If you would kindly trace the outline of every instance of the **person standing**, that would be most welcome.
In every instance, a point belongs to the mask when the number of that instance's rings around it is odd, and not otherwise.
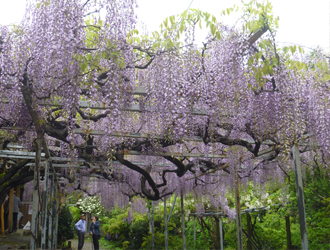
[[[19,207],[21,206],[21,202],[19,197],[16,196],[16,191],[14,191],[13,202],[13,232],[17,231],[17,223],[18,223],[17,219],[19,211]]]
[[[94,248],[95,250],[99,250],[99,246],[100,230],[100,223],[97,216],[93,216],[93,219],[90,228],[90,233],[92,236]]]
[[[78,250],[81,250],[83,248],[84,242],[84,235],[86,231],[86,226],[85,215],[82,215],[80,220],[75,224],[75,227],[78,231]]]

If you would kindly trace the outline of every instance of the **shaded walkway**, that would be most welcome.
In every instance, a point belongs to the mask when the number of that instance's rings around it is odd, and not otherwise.
[[[92,250],[92,242],[90,241],[86,241],[86,237],[85,239],[84,246],[83,245],[83,250]],[[78,248],[78,239],[74,239],[70,240],[72,244],[72,248],[73,250],[77,250]],[[101,246],[100,249],[102,249]]]
[[[30,242],[30,235],[23,235],[23,233],[27,232],[27,230],[19,229],[16,231],[18,232],[7,234],[4,236],[0,235],[0,249],[9,249],[7,248],[16,249],[25,249],[22,247],[28,247],[28,246]]]

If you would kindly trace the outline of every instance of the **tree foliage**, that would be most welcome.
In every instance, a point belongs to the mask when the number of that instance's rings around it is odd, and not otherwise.
[[[1,26],[0,69],[0,125],[3,149],[10,149],[9,143],[19,143],[40,154],[42,139],[49,146],[51,157],[62,157],[53,163],[72,165],[72,169],[58,170],[66,180],[61,185],[67,192],[78,191],[101,193],[102,202],[109,206],[119,203],[127,203],[134,195],[156,200],[182,190],[185,194],[191,191],[197,196],[211,194],[214,205],[222,205],[231,217],[236,216],[230,211],[226,197],[219,197],[210,190],[228,191],[233,184],[236,173],[243,184],[252,181],[263,184],[273,179],[281,179],[289,173],[288,167],[291,163],[290,149],[294,143],[299,143],[300,151],[308,157],[311,150],[315,150],[326,163],[330,141],[328,98],[329,100],[328,70],[324,65],[324,56],[305,57],[297,46],[280,49],[276,43],[276,33],[278,18],[273,16],[271,4],[252,1],[242,6],[243,15],[236,27],[225,26],[208,13],[197,10],[189,10],[179,15],[166,18],[159,31],[149,35],[139,32],[134,11],[136,0],[66,1],[37,0],[29,2],[25,16],[20,26],[12,28]],[[0,181],[0,197],[4,197],[10,188],[18,184],[31,180],[33,171],[27,166],[28,160],[17,160]],[[195,43],[195,27],[204,25],[211,30],[201,47]],[[91,174],[98,185],[88,190]],[[38,171],[43,174],[43,167],[36,161]],[[142,87],[146,91],[139,94],[136,87]],[[237,11],[236,7],[225,12]],[[119,193],[127,196],[119,199]]]

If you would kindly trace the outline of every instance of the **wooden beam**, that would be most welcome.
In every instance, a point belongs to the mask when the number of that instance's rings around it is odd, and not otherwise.
[[[182,157],[186,157],[207,158],[227,158],[227,155],[221,154],[211,154],[189,153],[167,152],[150,152],[147,154],[145,154],[139,151],[129,150],[122,150],[118,151],[122,154],[127,155],[140,155],[159,156],[163,156]],[[0,150],[0,157],[7,158],[15,158],[30,159],[34,159],[36,154],[35,152],[12,151],[10,150]],[[52,157],[52,160],[55,161],[68,160],[69,158]],[[41,154],[42,158],[46,157],[44,153]],[[83,161],[82,162],[86,161],[81,159]]]
[[[164,139],[164,137],[163,136],[148,134],[150,133],[144,133],[128,132],[114,131],[110,134],[108,134],[108,136],[117,137],[136,138],[155,139]],[[103,130],[97,130],[87,129],[78,128],[74,129],[74,134],[93,135],[97,135],[101,136],[106,135],[105,131]],[[181,141],[182,140],[185,141],[192,141],[201,142],[204,140],[200,137],[194,136],[196,137],[182,137]],[[172,140],[169,136],[168,140]]]

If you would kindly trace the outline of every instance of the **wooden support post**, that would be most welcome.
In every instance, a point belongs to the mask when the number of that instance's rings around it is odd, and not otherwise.
[[[1,231],[2,235],[5,235],[5,230],[4,226],[5,228],[4,215],[4,204],[1,204]],[[3,163],[4,169],[3,167],[3,172],[5,175],[6,167],[6,162]],[[6,219],[8,219],[7,217]]]
[[[247,215],[247,233],[249,238],[252,239],[252,234],[251,221],[251,217],[249,213],[245,214]],[[248,238],[247,245],[247,250],[252,250],[252,243]]]
[[[185,224],[184,209],[183,191],[181,189],[181,209],[182,225],[182,229],[183,245],[183,250],[186,250],[186,246],[185,231]]]
[[[175,196],[171,209],[168,220],[168,223],[170,221],[174,207],[176,202],[177,196],[178,195],[176,192]]]
[[[5,235],[4,222],[4,204],[2,204],[1,207],[1,231],[2,235]]]
[[[46,248],[46,239],[47,221],[47,207],[48,189],[49,170],[49,167],[50,163],[49,160],[47,160],[45,168],[44,180],[44,184],[43,203],[42,220],[42,224],[41,243],[41,250],[47,249]]]
[[[220,249],[222,250],[224,249],[223,246],[224,248],[223,243],[223,230],[222,219],[223,218],[219,217],[219,223],[220,237]]]
[[[9,198],[9,206],[8,223],[8,232],[11,233],[13,232],[13,204],[14,192],[14,188],[12,188],[10,189]]]
[[[53,196],[54,192],[53,190],[54,188],[55,172],[53,172],[51,177],[52,177],[51,181],[50,194],[50,202],[49,206],[50,210],[48,211],[50,211],[48,219],[48,249],[52,249],[52,239],[53,219],[52,221],[53,213]]]
[[[238,250],[243,250],[243,242],[242,231],[241,214],[240,205],[239,186],[239,178],[237,168],[235,170],[235,200],[236,212],[237,228],[238,246]]]
[[[194,248],[196,248],[196,218],[194,215],[194,222],[193,226],[194,234]]]
[[[285,216],[286,223],[286,227],[287,243],[287,248],[288,250],[292,249],[291,233],[290,226],[290,218],[289,216]]]
[[[305,250],[309,249],[308,243],[307,228],[305,210],[304,195],[303,188],[303,184],[301,170],[301,165],[300,161],[299,148],[297,143],[295,143],[292,149],[293,153],[293,157],[295,170],[296,183],[297,193],[298,204],[299,216],[300,227],[301,239],[301,246],[303,250]]]
[[[151,244],[152,250],[156,249],[155,248],[155,241],[154,226],[154,201],[152,201],[152,220],[151,227],[152,239]]]
[[[165,238],[165,250],[168,250],[168,232],[167,223],[168,225],[167,218],[167,210],[166,201],[166,197],[164,197],[164,216],[165,230],[164,234]]]
[[[15,188],[16,194],[16,195],[21,201],[21,185],[20,185]]]

